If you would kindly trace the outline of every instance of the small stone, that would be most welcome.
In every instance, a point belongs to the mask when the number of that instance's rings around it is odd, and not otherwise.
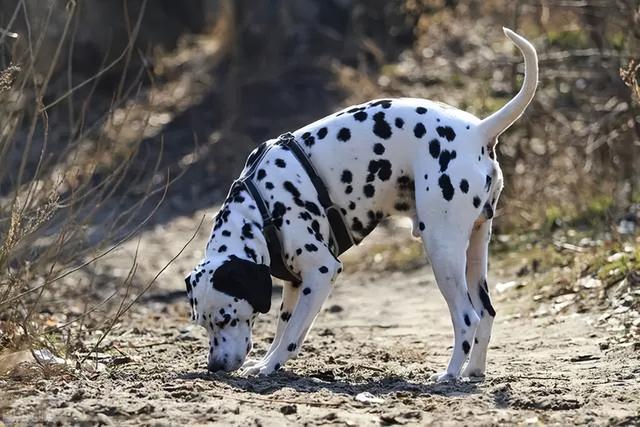
[[[292,404],[290,405],[285,405],[280,408],[280,412],[285,415],[289,415],[297,413],[297,406]]]
[[[333,304],[335,305],[331,305],[327,310],[328,312],[333,313],[338,313],[344,311],[343,307],[339,305]]]

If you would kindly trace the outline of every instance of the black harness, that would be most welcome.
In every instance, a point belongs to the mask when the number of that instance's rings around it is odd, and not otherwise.
[[[317,193],[319,202],[324,210],[328,220],[330,229],[330,235],[329,248],[334,256],[337,257],[355,244],[352,236],[338,207],[332,202],[327,189],[308,158],[291,133],[285,133],[278,138],[277,144],[265,149],[243,176],[233,184],[242,186],[251,194],[262,217],[263,223],[263,232],[268,248],[271,261],[270,268],[271,275],[281,279],[297,283],[301,283],[301,278],[288,268],[283,258],[282,247],[279,237],[279,231],[274,224],[274,219],[267,208],[266,204],[254,182],[254,177],[260,163],[270,148],[279,145],[288,148],[297,159],[310,179]]]

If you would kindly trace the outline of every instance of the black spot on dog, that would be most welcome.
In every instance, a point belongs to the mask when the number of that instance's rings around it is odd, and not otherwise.
[[[417,113],[423,115],[421,114],[425,114],[428,110],[426,108],[422,107],[417,107],[416,110]]]
[[[279,370],[281,366],[280,363],[278,363],[274,366],[274,370],[277,371]]]
[[[327,128],[326,127],[322,127],[322,128],[318,130],[317,134],[316,134],[319,139],[324,139],[326,136],[328,132]]]
[[[284,189],[288,192],[293,195],[294,198],[300,198],[300,194],[301,195],[299,191],[292,182],[286,180],[283,184]]]
[[[255,251],[251,248],[245,245],[244,248],[244,250],[245,254],[255,262],[257,262],[257,255]]]
[[[310,294],[311,293],[311,289],[307,287],[303,289],[303,294],[306,295]]]
[[[462,346],[463,350],[465,354],[468,354],[470,350],[470,345],[467,340],[463,341]]]
[[[492,305],[490,298],[487,291],[481,286],[479,288],[479,296],[485,310],[493,317],[495,317],[496,313],[495,309]]]
[[[492,182],[492,178],[490,175],[486,175],[485,186],[485,191],[489,192]]]
[[[385,150],[384,146],[380,143],[375,143],[377,144],[374,144],[373,150],[375,154],[380,155],[384,154]]]
[[[341,182],[346,183],[351,183],[353,178],[352,172],[348,170],[344,169],[341,176]]]
[[[252,234],[251,224],[247,223],[242,226],[242,236],[248,239],[253,239],[254,237],[253,232]]]
[[[425,126],[421,123],[417,123],[414,128],[414,134],[417,138],[421,138],[426,134],[426,130]]]
[[[280,316],[281,320],[285,321],[285,322],[289,320],[291,316],[291,313],[284,311],[286,312],[282,312]]]
[[[454,140],[456,136],[456,135],[454,131],[451,127],[447,126],[437,126],[436,130],[439,136],[445,138],[450,142]]]
[[[284,204],[280,202],[275,202],[274,205],[272,212],[272,216],[274,225],[279,228],[282,226],[283,217],[286,212],[286,208]]]
[[[385,109],[387,109],[391,107],[392,100],[384,99],[383,100],[379,100],[371,103],[370,105],[369,103],[369,107],[373,107],[380,106]]]
[[[298,256],[302,254],[302,250],[303,249],[300,248],[296,249],[296,255],[298,255]]]
[[[429,151],[431,155],[434,159],[438,158],[440,154],[440,143],[438,139],[434,139],[429,142]]]
[[[309,132],[305,132],[302,137],[303,139],[304,144],[308,147],[310,147],[314,145],[315,143],[315,137],[311,136]]]
[[[419,222],[419,229],[422,231],[424,231],[425,227],[425,224],[423,222]]]
[[[364,227],[361,221],[356,217],[354,217],[352,223],[352,230],[357,231],[362,231]]]
[[[356,112],[353,116],[355,120],[362,122],[366,120],[368,116],[366,112],[362,111]]]
[[[305,211],[299,213],[299,218],[305,221],[309,221],[313,219],[310,213],[309,213]]]
[[[266,175],[266,173],[264,169],[259,169],[257,173],[257,180],[262,180]]]
[[[400,129],[402,129],[404,125],[404,120],[401,118],[396,118],[395,121],[395,126]]]
[[[367,184],[363,187],[363,191],[364,195],[368,198],[372,198],[374,196],[375,192],[375,187],[371,184]]]
[[[391,162],[385,159],[381,159],[377,160],[372,160],[369,162],[368,169],[369,174],[366,179],[367,182],[372,182],[375,178],[376,174],[379,179],[383,181],[387,181],[392,175]]]
[[[281,168],[285,168],[286,167],[286,163],[283,159],[277,158],[275,161],[275,165]]]
[[[267,182],[266,181],[265,186],[268,190],[272,190],[274,188],[274,184],[271,182]]]
[[[456,151],[443,150],[440,155],[439,158],[440,172],[444,172],[447,168],[450,161],[456,158]]]
[[[290,343],[287,348],[287,349],[289,352],[293,352],[296,348],[298,346],[294,343]]]
[[[356,204],[352,201],[350,201],[349,206],[348,206],[350,210],[354,210],[356,206]]]
[[[307,251],[310,252],[314,252],[318,251],[318,247],[314,244],[305,244],[304,246]]]
[[[320,210],[316,204],[312,202],[308,201],[307,200],[304,204],[305,208],[313,214],[317,216],[320,216],[321,214]]]
[[[347,128],[341,128],[337,135],[337,139],[344,142],[348,141],[351,137],[351,133],[349,129]]]
[[[221,253],[226,252],[227,248],[227,246],[225,245],[221,245],[218,250],[218,253]]]
[[[454,188],[452,184],[448,175],[443,173],[439,178],[438,183],[442,191],[443,198],[448,201],[452,200],[454,193]]]
[[[477,196],[476,195],[473,199],[473,204],[475,208],[478,208],[481,202],[481,199]]]
[[[328,268],[326,266],[322,266],[319,268],[319,272],[324,274],[328,273]]]
[[[227,237],[231,236],[231,232],[227,230],[223,230],[221,234],[226,237]]]
[[[467,313],[466,315],[465,313],[464,317],[464,321],[467,327],[470,327],[471,326],[470,319]]]
[[[345,193],[347,194],[351,194],[353,190],[353,187],[351,185],[347,185],[345,189]]]
[[[377,136],[383,139],[388,139],[391,137],[392,133],[390,125],[386,122],[385,117],[385,112],[379,112],[373,115],[374,122],[373,133]]]
[[[459,187],[462,192],[466,194],[467,193],[469,189],[469,185],[467,180],[466,179],[462,179],[460,182],[460,183]]]

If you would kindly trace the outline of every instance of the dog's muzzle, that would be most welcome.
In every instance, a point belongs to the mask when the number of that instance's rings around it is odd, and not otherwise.
[[[217,361],[213,360],[215,361],[210,361],[208,364],[208,370],[209,372],[213,372],[224,371],[225,369],[225,363],[220,361]]]

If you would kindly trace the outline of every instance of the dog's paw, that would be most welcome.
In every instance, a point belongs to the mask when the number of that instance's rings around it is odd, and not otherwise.
[[[445,371],[446,372],[437,373],[431,376],[429,380],[439,383],[454,382],[458,379],[457,378],[456,376]]]
[[[461,375],[462,377],[467,378],[467,377],[471,379],[482,379],[486,376],[485,375],[484,369],[467,366],[463,371]]]
[[[241,375],[246,376],[266,376],[271,374],[280,369],[281,364],[270,362],[271,361],[260,360],[254,364],[243,368]]]
[[[243,364],[240,369],[243,370],[254,366],[260,362],[262,360],[258,359],[247,359]]]

